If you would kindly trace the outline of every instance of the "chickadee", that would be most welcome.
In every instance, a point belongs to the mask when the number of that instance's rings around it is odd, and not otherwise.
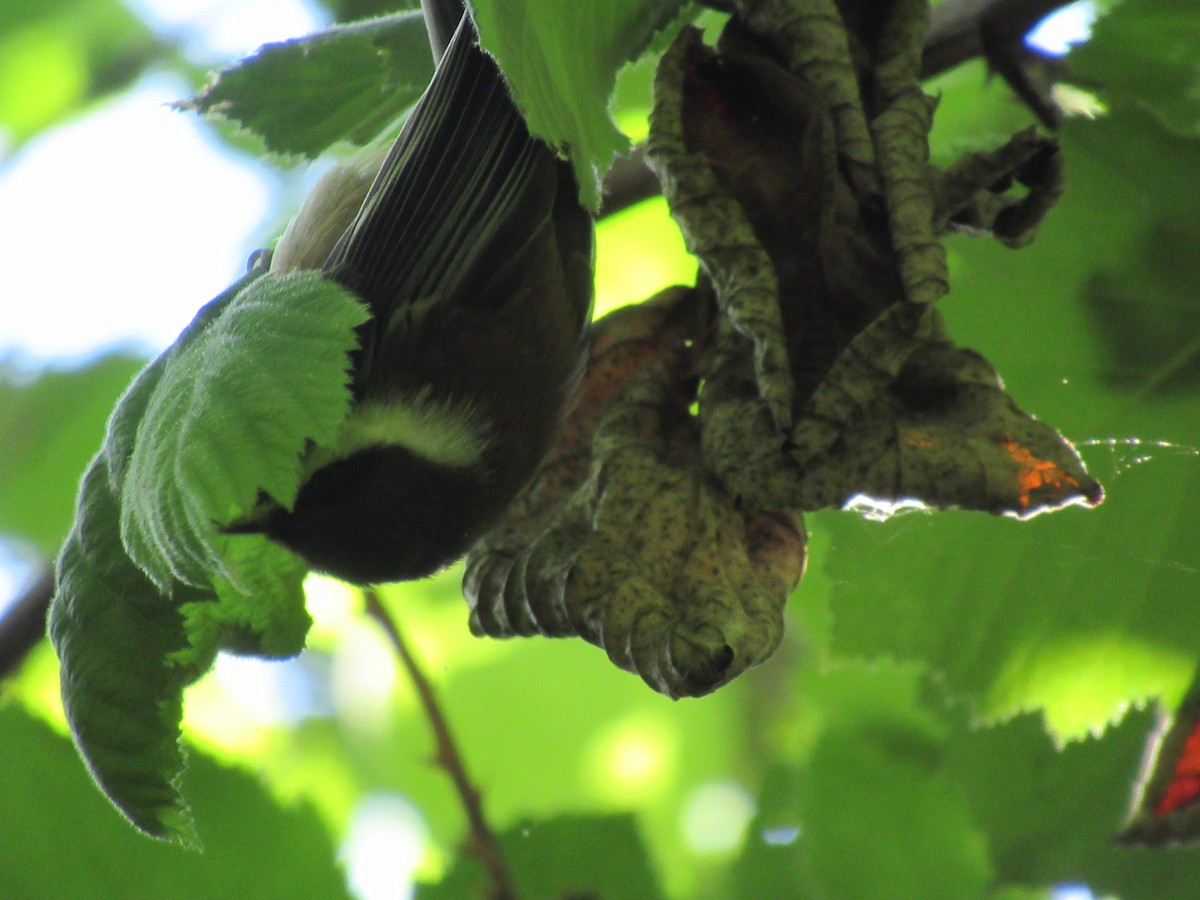
[[[493,60],[480,49],[472,22],[464,13],[428,88],[392,146],[357,213],[323,263],[327,276],[353,291],[369,306],[373,317],[361,327],[353,364],[353,409],[335,446],[306,460],[307,477],[290,511],[271,502],[229,531],[262,533],[302,556],[312,567],[352,582],[367,583],[421,578],[456,560],[493,524],[532,475],[557,434],[580,376],[591,304],[594,235],[592,217],[580,206],[573,172],[545,143],[531,136]],[[358,172],[344,173],[331,213],[353,193]],[[442,18],[428,17],[435,48],[451,6],[442,3]],[[291,250],[280,248],[293,265],[303,265],[313,251]],[[301,210],[296,223],[326,219]]]

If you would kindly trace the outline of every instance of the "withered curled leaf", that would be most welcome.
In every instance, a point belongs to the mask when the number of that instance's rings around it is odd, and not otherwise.
[[[849,180],[859,193],[879,193],[879,174],[874,142],[869,128],[860,79],[860,63],[856,58],[855,36],[844,21],[835,0],[743,0],[740,12],[748,30],[769,44],[786,68],[814,87],[825,100],[836,128],[836,142],[842,155]]]
[[[778,429],[784,431],[792,425],[792,385],[773,267],[744,209],[721,185],[716,174],[710,170],[708,158],[685,144],[685,76],[706,53],[698,30],[686,27],[663,55],[656,78],[656,95],[646,159],[657,173],[688,246],[718,286],[717,296],[724,316],[750,345],[760,396],[766,404]],[[711,103],[739,117],[742,111],[713,96]]]
[[[1052,428],[1021,411],[1004,389],[996,370],[981,355],[951,343],[933,309],[923,319],[923,334],[916,336],[899,320],[906,307],[897,306],[866,330],[848,349],[837,367],[843,372],[855,363],[868,370],[873,346],[885,342],[911,349],[896,378],[877,381],[875,390],[851,397],[843,389],[844,379],[829,379],[814,395],[813,409],[837,410],[839,438],[819,453],[805,455],[796,502],[802,510],[842,505],[858,495],[889,502],[916,500],[936,508],[957,507],[1025,517],[1069,504],[1096,504],[1103,498],[1100,484],[1088,474],[1073,447]]]
[[[499,637],[521,634],[578,635],[604,648],[615,664],[638,674],[653,688],[672,697],[704,695],[767,657],[781,639],[783,606],[802,573],[804,558],[803,528],[791,515],[744,510],[700,465],[693,418],[687,411],[693,389],[688,368],[690,351],[681,340],[667,341],[662,306],[641,306],[598,322],[583,401],[544,471],[563,473],[563,478],[539,480],[506,522],[472,551],[464,584],[474,632]],[[583,478],[573,465],[590,449],[590,464]],[[593,435],[588,421],[603,409]]]
[[[983,357],[954,346],[929,302],[945,291],[945,254],[935,236],[969,215],[1010,244],[1025,242],[1062,188],[1056,143],[1025,131],[994,153],[973,155],[943,174],[927,164],[932,105],[916,84],[923,4],[904,0],[863,51],[873,57],[871,125],[882,196],[862,191],[847,175],[849,153],[840,140],[829,97],[806,79],[825,19],[789,19],[786,33],[762,38],[733,19],[714,52],[689,34],[680,37],[659,68],[660,99],[652,123],[651,155],[663,147],[681,147],[659,158],[672,208],[688,234],[720,234],[728,214],[712,220],[712,206],[672,195],[673,185],[706,178],[720,206],[738,208],[754,239],[738,243],[745,259],[721,269],[734,250],[706,262],[722,312],[703,363],[702,444],[705,464],[737,498],[763,508],[802,510],[842,504],[857,495],[1025,515],[1071,503],[1097,503],[1102,493],[1069,444],[1050,428],[1020,411]],[[763,410],[764,386],[731,322],[747,296],[737,283],[741,270],[753,270],[761,283],[763,255],[770,262],[791,379],[793,428],[781,430]],[[1014,178],[1031,189],[1021,198],[1008,195]],[[803,29],[818,20],[805,50]],[[779,63],[780,56],[798,61],[791,72]],[[772,293],[763,287],[753,295],[765,303]],[[680,103],[682,114],[674,117],[668,102]]]
[[[1198,673],[1172,715],[1161,709],[1158,726],[1148,739],[1141,774],[1126,822],[1116,837],[1117,843],[1153,847],[1171,844],[1194,844],[1200,837],[1200,673]]]
[[[934,170],[934,193],[937,200],[936,230],[940,234],[952,228],[970,233],[990,233],[1010,247],[1019,248],[1032,240],[1041,221],[1063,193],[1063,159],[1057,140],[1040,134],[1032,127],[1015,134],[1006,144],[993,151],[966,154],[946,170]],[[1023,196],[1014,196],[1014,182],[1028,189]]]
[[[694,290],[676,289],[597,322],[581,399],[556,447],[501,524],[472,550],[464,584],[475,634],[580,636],[604,648],[612,660],[670,697],[705,694],[767,657],[781,638],[783,603],[801,577],[805,556],[802,511],[869,498],[1026,516],[1072,503],[1096,504],[1103,494],[1072,448],[1053,428],[1020,411],[985,358],[954,344],[932,302],[948,290],[942,235],[951,228],[989,233],[1013,247],[1026,243],[1061,191],[1061,158],[1055,142],[1026,130],[997,151],[970,155],[944,172],[929,164],[928,137],[935,105],[916,80],[928,10],[926,0],[888,0],[866,21],[846,21],[834,0],[743,0],[713,49],[686,27],[662,56],[647,152],[673,214],[703,271]]]

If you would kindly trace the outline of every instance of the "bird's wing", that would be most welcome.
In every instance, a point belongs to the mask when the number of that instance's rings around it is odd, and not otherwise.
[[[549,225],[559,181],[558,162],[549,147],[530,135],[496,64],[478,45],[473,24],[464,16],[432,80],[385,160],[361,208],[328,259],[325,270],[363,298],[373,311],[375,333],[381,338],[392,328],[419,315],[421,306],[449,297],[464,305],[498,303],[505,299],[485,290],[489,267],[512,261]]]

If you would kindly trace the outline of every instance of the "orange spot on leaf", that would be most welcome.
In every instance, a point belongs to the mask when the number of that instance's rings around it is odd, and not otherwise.
[[[1032,503],[1032,495],[1051,488],[1056,494],[1066,493],[1069,488],[1079,489],[1080,485],[1077,480],[1065,472],[1056,463],[1038,458],[1028,449],[1009,437],[1003,443],[1003,447],[1008,454],[1019,466],[1017,476],[1019,484],[1019,503],[1022,509],[1029,509]]]

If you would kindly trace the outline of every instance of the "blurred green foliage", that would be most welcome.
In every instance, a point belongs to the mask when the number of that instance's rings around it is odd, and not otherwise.
[[[170,61],[176,52],[169,38],[156,35],[118,0],[41,0],[36,4],[17,0],[1,0],[0,9],[0,128],[8,148],[18,146],[45,128],[50,127],[97,100],[129,86],[151,64]]]

